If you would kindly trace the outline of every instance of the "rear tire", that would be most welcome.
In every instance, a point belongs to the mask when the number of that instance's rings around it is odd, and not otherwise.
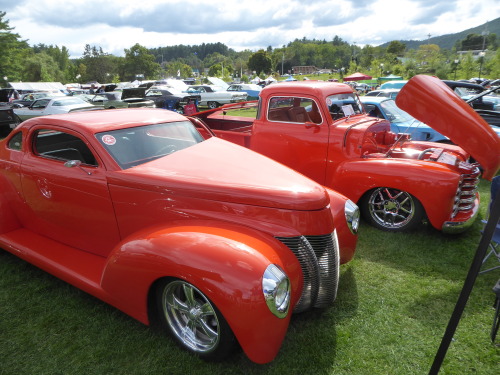
[[[209,102],[207,102],[207,104],[210,109],[214,109],[218,107],[219,107],[219,103],[211,101]]]

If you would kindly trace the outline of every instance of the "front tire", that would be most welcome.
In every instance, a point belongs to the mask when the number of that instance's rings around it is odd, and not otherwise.
[[[360,207],[364,218],[372,225],[379,229],[386,231],[395,232],[407,231],[415,228],[422,222],[424,215],[424,209],[421,203],[413,196],[407,192],[392,188],[384,187],[380,187],[370,191],[364,195],[361,201]]]
[[[207,104],[210,109],[214,109],[218,107],[219,107],[219,103],[212,101],[208,102]]]
[[[156,291],[156,300],[161,326],[166,327],[180,346],[206,360],[222,360],[232,352],[236,345],[236,340],[228,324],[218,309],[200,290],[190,283],[180,280],[166,280],[161,282]]]

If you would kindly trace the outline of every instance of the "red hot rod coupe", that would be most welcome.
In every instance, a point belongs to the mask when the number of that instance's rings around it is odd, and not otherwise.
[[[221,358],[229,354],[237,341],[251,361],[262,363],[270,362],[277,354],[287,330],[291,313],[330,306],[336,298],[340,264],[349,261],[354,253],[359,216],[358,207],[345,197],[314,182],[290,169],[254,152],[215,137],[205,141],[191,122],[181,115],[161,109],[116,109],[39,117],[22,122],[0,145],[0,247],[112,305],[145,324],[156,322],[167,329],[181,346],[207,359]]]

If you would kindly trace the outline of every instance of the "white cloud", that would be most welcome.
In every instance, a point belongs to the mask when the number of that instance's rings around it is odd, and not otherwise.
[[[84,2],[73,0],[20,0],[16,2],[0,1],[0,8],[7,12],[6,18],[17,33],[31,45],[40,44],[65,46],[75,58],[82,55],[85,44],[100,46],[105,52],[121,56],[125,50],[138,43],[148,48],[183,44],[188,45],[220,42],[236,50],[248,49],[255,50],[269,46],[279,47],[302,37],[330,40],[337,36],[350,43],[378,45],[393,40],[426,39],[428,34],[435,36],[458,32],[484,23],[500,16],[500,3],[496,0],[482,0],[476,3],[465,0],[337,0],[333,1],[305,0],[246,0],[234,1],[212,0],[150,0],[142,2],[127,0],[88,0]]]

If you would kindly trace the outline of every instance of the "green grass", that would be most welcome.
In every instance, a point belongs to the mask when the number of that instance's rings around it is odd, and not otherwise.
[[[446,236],[427,226],[409,234],[388,234],[363,225],[355,259],[342,267],[338,298],[334,306],[323,311],[315,311],[294,316],[278,357],[268,365],[257,365],[251,362],[240,351],[223,363],[207,363],[178,348],[168,336],[155,332],[109,306],[4,251],[0,251],[0,375],[157,374],[309,374],[398,375],[427,374],[439,345],[479,242],[481,224],[479,220],[467,233],[457,236]],[[447,354],[440,374],[499,374],[500,348],[491,344],[489,336],[493,315],[494,294],[491,289],[500,275],[494,271],[479,276]],[[481,213],[484,218],[490,185],[483,181],[481,187],[483,199]]]

